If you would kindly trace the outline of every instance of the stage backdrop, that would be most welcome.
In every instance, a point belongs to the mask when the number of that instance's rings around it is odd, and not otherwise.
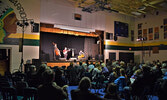
[[[52,42],[58,43],[57,44],[57,45],[63,56],[62,52],[64,48],[65,47],[66,47],[72,50],[73,48],[74,52],[74,56],[76,59],[78,55],[80,50],[84,51],[86,53],[86,57],[91,56],[97,55],[98,53],[98,46],[94,46],[97,45],[95,40],[96,40],[95,38],[79,36],[69,35],[53,33],[49,33],[41,32],[40,35],[40,57],[42,61],[53,61],[53,50],[54,50]],[[89,39],[89,44],[88,42]]]

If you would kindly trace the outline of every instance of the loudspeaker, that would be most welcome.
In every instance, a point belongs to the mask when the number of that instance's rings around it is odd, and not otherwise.
[[[39,24],[38,23],[34,23],[33,27],[32,25],[32,30],[30,31],[35,32],[39,32]]]
[[[25,67],[25,73],[27,73],[28,72],[30,67],[32,64],[26,64],[24,65]]]
[[[40,57],[41,61],[41,62],[45,62],[50,61],[49,54],[41,54],[41,59]]]
[[[36,67],[38,71],[40,64],[41,66],[41,60],[39,59],[32,59],[32,64],[36,66]]]

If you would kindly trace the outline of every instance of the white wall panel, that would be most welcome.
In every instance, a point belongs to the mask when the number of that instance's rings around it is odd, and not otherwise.
[[[75,8],[71,3],[66,0],[49,0],[49,3],[48,0],[41,0],[41,12],[40,21],[44,23],[59,24],[66,26],[71,26],[76,27],[87,28],[91,29],[104,30],[105,28],[105,15],[100,12],[96,13],[94,13],[82,12],[80,8]],[[82,18],[82,21],[74,20],[74,13],[76,13],[81,14]]]

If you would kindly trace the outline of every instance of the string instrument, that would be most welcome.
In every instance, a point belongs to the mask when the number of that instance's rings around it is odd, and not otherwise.
[[[83,52],[79,52],[79,54],[78,59],[86,57],[85,56]]]
[[[60,51],[57,47],[54,51],[55,51],[55,55],[58,56],[60,56]]]
[[[67,50],[63,50],[63,54],[65,55],[66,54],[71,50],[69,49]]]
[[[53,42],[54,48],[54,52],[56,56],[60,56],[61,54],[60,55],[60,51],[57,47],[57,44]]]

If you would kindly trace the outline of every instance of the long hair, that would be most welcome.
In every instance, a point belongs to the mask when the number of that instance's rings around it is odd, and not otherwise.
[[[79,87],[78,87],[81,91],[85,91],[89,89],[91,85],[91,81],[88,77],[84,77],[80,80],[79,85]]]

